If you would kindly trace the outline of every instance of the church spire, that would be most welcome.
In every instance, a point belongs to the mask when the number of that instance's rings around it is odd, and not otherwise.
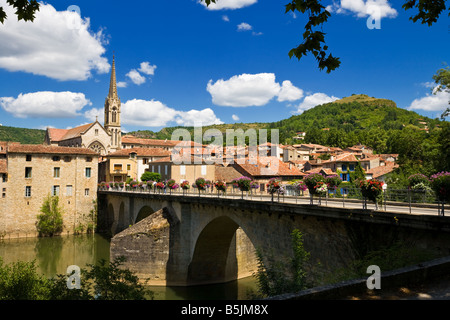
[[[111,73],[110,86],[109,91],[108,98],[113,99],[118,99],[117,88],[116,78],[115,61],[115,56],[113,55],[112,69]]]

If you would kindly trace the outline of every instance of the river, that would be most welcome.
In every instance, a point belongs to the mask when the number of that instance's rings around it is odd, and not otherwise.
[[[67,267],[71,265],[76,265],[83,268],[90,264],[94,264],[102,259],[109,260],[110,240],[99,234],[92,235],[72,235],[43,238],[10,239],[0,240],[0,255],[5,263],[9,263],[17,261],[35,261],[36,268],[39,273],[49,278],[59,274],[66,274]],[[256,291],[256,283],[254,278],[251,277],[223,284],[183,287],[148,286],[153,291],[155,300],[244,300],[249,298],[248,291]]]

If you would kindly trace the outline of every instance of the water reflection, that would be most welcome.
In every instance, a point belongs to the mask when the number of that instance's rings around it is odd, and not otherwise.
[[[42,238],[12,239],[0,241],[0,256],[6,264],[18,261],[35,261],[37,272],[49,278],[56,276],[58,274],[66,274],[67,267],[71,265],[76,265],[81,268],[85,268],[87,264],[96,264],[102,259],[109,260],[110,239],[98,234],[92,235],[65,236]],[[254,277],[250,277],[223,284],[208,285],[184,287],[174,287],[150,286],[149,289],[153,291],[155,300],[244,300],[249,299],[249,293],[256,290],[256,283]]]
[[[68,266],[73,265],[77,265],[83,268],[88,264],[94,264],[103,259],[109,260],[109,239],[97,234],[93,235],[63,236],[56,237],[36,238],[14,239],[0,241],[0,255],[5,263],[9,263],[19,261],[36,261],[37,271],[47,277],[52,277],[58,274],[65,274]]]

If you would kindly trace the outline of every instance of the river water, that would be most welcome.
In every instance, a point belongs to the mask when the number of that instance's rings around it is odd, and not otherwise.
[[[98,234],[93,235],[71,235],[55,237],[41,238],[9,239],[0,241],[0,256],[5,264],[17,261],[35,261],[36,268],[39,273],[49,278],[59,274],[66,274],[67,267],[71,265],[76,265],[83,269],[89,264],[94,264],[103,259],[109,261],[110,240]],[[151,286],[148,288],[153,291],[155,300],[195,300],[199,299],[206,300],[242,300],[249,299],[249,292],[256,292],[256,283],[254,278],[251,277],[223,284],[183,287],[173,287]]]

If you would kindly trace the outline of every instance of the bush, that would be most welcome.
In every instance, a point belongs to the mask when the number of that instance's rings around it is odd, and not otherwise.
[[[160,182],[161,180],[161,174],[153,172],[151,172],[145,171],[141,176],[141,181],[151,181]]]
[[[441,172],[431,176],[431,186],[434,191],[435,191],[437,198],[441,201],[450,202],[450,172]]]
[[[430,179],[426,176],[422,174],[418,173],[416,174],[414,174],[408,177],[408,187],[411,189],[421,189],[423,185],[424,188],[425,187],[430,185]]]
[[[52,196],[48,195],[43,204],[40,210],[42,212],[37,217],[36,227],[38,232],[40,236],[51,236],[56,235],[62,232],[63,228],[62,210],[59,206],[59,196]]]

